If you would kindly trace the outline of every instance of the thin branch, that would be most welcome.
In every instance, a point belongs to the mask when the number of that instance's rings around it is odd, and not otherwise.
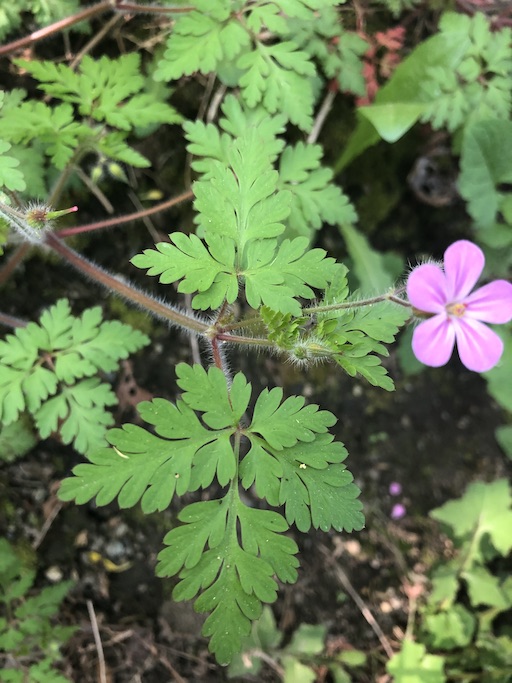
[[[18,265],[23,261],[30,251],[31,246],[27,241],[17,247],[5,264],[0,270],[0,286],[7,282]]]
[[[107,679],[105,661],[103,649],[96,616],[93,605],[91,600],[87,599],[86,604],[90,620],[95,644],[98,658],[98,673],[99,683],[107,683]]]
[[[60,237],[65,237],[85,232],[89,232],[123,224],[149,216],[171,208],[180,203],[188,200],[193,197],[192,191],[186,191],[181,194],[158,204],[150,208],[145,209],[129,214],[91,223],[84,225],[71,228],[66,228],[55,232]]]
[[[77,67],[82,60],[84,56],[90,52],[107,34],[113,27],[123,19],[122,15],[115,15],[98,31],[97,31],[84,47],[78,52],[70,63],[69,68],[73,70]]]
[[[27,322],[21,319],[2,312],[0,312],[0,324],[14,329],[19,328],[26,327]]]
[[[97,4],[87,8],[75,14],[60,20],[48,26],[38,30],[25,37],[12,42],[0,47],[0,56],[6,55],[39,41],[70,27],[77,23],[87,20],[113,9],[112,0],[104,0]]]
[[[308,136],[307,141],[310,145],[316,143],[320,132],[331,109],[337,92],[333,90],[329,90],[319,110],[314,122],[313,128]]]
[[[321,547],[322,552],[335,572],[337,578],[345,591],[349,594],[376,635],[390,660],[394,654],[393,650],[388,640],[369,608],[352,585],[348,577],[338,564],[334,562],[330,553],[327,548]]]

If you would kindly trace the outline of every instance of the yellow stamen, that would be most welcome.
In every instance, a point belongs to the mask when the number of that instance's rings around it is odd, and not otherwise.
[[[446,310],[448,314],[452,315],[459,318],[463,316],[467,306],[463,303],[453,303],[446,306]]]

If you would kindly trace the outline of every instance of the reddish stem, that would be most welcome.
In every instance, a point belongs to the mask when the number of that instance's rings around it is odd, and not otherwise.
[[[126,215],[70,228],[65,228],[55,232],[60,237],[65,237],[81,233],[88,232],[119,225],[151,215],[170,208],[193,197],[192,191],[187,191],[179,195],[154,206],[148,209],[146,209]]]
[[[0,270],[0,286],[6,283],[14,271],[26,256],[30,250],[31,246],[29,243],[24,243],[19,246],[16,249],[12,254],[5,265]]]
[[[29,35],[0,47],[0,56],[5,55],[46,38],[75,24],[113,9],[111,0],[104,0],[97,4],[87,8],[71,16],[65,18],[34,32]]]

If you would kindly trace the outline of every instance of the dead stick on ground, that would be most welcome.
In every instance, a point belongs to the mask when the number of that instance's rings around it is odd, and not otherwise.
[[[388,657],[392,658],[394,653],[387,638],[368,607],[352,585],[348,577],[342,569],[334,562],[331,554],[327,548],[321,548],[322,553],[324,554],[333,568],[337,578],[345,590],[351,597],[374,632],[377,636]]]
[[[105,661],[102,644],[97,621],[93,605],[91,600],[87,600],[86,603],[91,624],[94,639],[98,657],[99,683],[107,683]]]

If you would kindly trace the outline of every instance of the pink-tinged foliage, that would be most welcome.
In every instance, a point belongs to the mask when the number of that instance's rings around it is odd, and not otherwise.
[[[412,344],[413,351],[418,360],[428,366],[438,367],[448,363],[456,343],[461,362],[469,369],[478,372],[488,371],[499,362],[503,351],[503,343],[499,336],[483,323],[507,324],[512,318],[512,284],[504,280],[496,280],[472,292],[474,287],[482,272],[485,261],[483,253],[479,247],[466,240],[460,240],[451,245],[444,253],[444,269],[434,264],[423,264],[414,269],[408,278],[407,291],[410,303],[420,313],[433,314],[414,329]]]

